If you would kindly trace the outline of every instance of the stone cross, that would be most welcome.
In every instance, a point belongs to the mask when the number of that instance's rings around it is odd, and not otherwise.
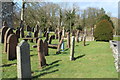
[[[75,37],[73,35],[71,39],[71,44],[70,55],[70,59],[71,61],[74,60],[74,51],[75,41]]]
[[[41,67],[46,66],[46,61],[44,53],[44,49],[43,45],[44,45],[42,40],[40,38],[37,43],[37,47],[38,53],[39,64],[40,66],[38,67],[43,68]]]
[[[30,47],[28,43],[24,40],[23,39],[17,47],[17,74],[18,78],[31,78],[31,69],[30,56]]]
[[[15,34],[11,34],[8,36],[7,43],[7,53],[8,57],[7,55],[8,59],[8,60],[12,60],[16,59],[16,47],[18,42],[17,38]]]
[[[8,29],[8,27],[3,26],[1,30],[1,43],[4,43],[4,40],[5,34]]]

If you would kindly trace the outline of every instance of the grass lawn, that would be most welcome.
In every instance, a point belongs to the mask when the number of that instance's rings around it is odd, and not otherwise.
[[[48,66],[47,66],[42,69],[39,68],[37,52],[37,50],[36,48],[32,48],[32,45],[34,45],[37,43],[30,43],[31,49],[30,56],[31,54],[31,64],[32,76],[34,79],[37,78],[118,78],[118,74],[115,69],[114,64],[114,59],[112,54],[112,50],[110,49],[109,42],[100,42],[92,41],[90,42],[86,42],[87,46],[83,46],[83,42],[77,43],[76,41],[75,46],[75,56],[76,60],[74,61],[70,61],[69,58],[70,53],[70,49],[66,48],[66,45],[65,46],[65,51],[60,54],[56,55],[56,49],[49,49],[49,56],[46,56],[47,65],[48,64],[50,65]],[[16,60],[12,61],[8,61],[7,58],[7,56],[4,52],[2,55],[2,67],[1,67],[3,70],[2,77],[5,78],[17,78],[17,71]],[[57,40],[53,40],[52,43],[56,43],[59,41]],[[1,43],[0,46],[3,46]],[[65,43],[66,44],[66,40]]]

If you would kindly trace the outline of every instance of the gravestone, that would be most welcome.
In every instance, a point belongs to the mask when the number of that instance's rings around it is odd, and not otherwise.
[[[13,30],[10,28],[9,27],[5,34],[4,41],[4,52],[7,52],[7,39],[10,34],[13,34]]]
[[[52,34],[49,39],[48,43],[51,44],[52,40],[53,36],[52,38]]]
[[[64,40],[61,45],[61,50],[64,51]]]
[[[39,33],[41,38],[42,36],[42,32],[40,28]]]
[[[70,48],[70,32],[67,32],[67,48]]]
[[[24,28],[22,26],[20,29],[20,37],[23,38],[24,36]]]
[[[31,27],[28,25],[26,28],[26,30],[31,32]]]
[[[17,47],[17,74],[18,78],[21,78],[19,79],[24,78],[31,78],[31,69],[30,56],[30,47],[28,43],[24,40],[23,39]]]
[[[62,34],[63,38],[65,35],[65,30],[63,26]]]
[[[56,29],[55,32],[55,39],[58,39],[58,29]]]
[[[80,32],[81,31],[77,30],[76,39],[76,40],[79,44],[79,40]]]
[[[38,67],[43,68],[41,67],[46,66],[46,61],[44,53],[44,49],[43,45],[44,45],[42,40],[39,39],[37,43],[37,47],[38,53],[39,64],[40,66]]]
[[[46,39],[48,42],[49,37],[49,33],[46,33]]]
[[[46,37],[47,31],[45,31],[43,35],[43,37]]]
[[[83,38],[83,45],[86,46],[86,35],[84,35]]]
[[[72,32],[72,36],[75,36],[76,30],[73,30]]]
[[[60,42],[62,35],[62,31],[59,31],[58,34],[58,39]]]
[[[17,29],[15,33],[18,39],[19,37],[20,39],[20,29]]]
[[[34,33],[34,37],[38,37],[38,31],[35,31]]]
[[[44,49],[43,47],[44,51],[44,55],[47,56],[48,56],[48,45],[47,40],[45,40],[43,41]]]
[[[31,31],[34,32],[34,27],[33,28],[32,26]]]
[[[63,39],[65,38],[62,37],[58,45],[57,49],[57,53],[60,53],[60,49],[63,42]]]
[[[37,32],[35,31],[39,32],[39,26],[37,24],[34,29],[34,32]]]
[[[8,36],[7,43],[7,53],[8,57],[7,55],[8,60],[12,60],[16,59],[16,47],[18,42],[16,41],[18,41],[16,35],[15,34],[11,34]]]
[[[75,37],[73,35],[71,38],[71,44],[70,55],[70,59],[71,61],[74,60],[74,51],[75,41]]]
[[[8,29],[8,27],[3,26],[1,30],[1,43],[4,43],[4,40],[5,34]]]

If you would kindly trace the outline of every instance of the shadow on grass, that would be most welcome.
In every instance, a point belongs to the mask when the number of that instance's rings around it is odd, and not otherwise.
[[[31,56],[35,56],[39,54],[33,54],[35,55],[29,55]]]
[[[61,60],[57,60],[47,65],[52,65],[59,62],[59,61],[63,61]]]
[[[81,58],[85,56],[85,54],[81,55],[77,57],[74,58],[74,60]]]
[[[33,77],[31,78],[37,78],[43,76],[47,74],[53,73],[60,70],[57,69],[52,71],[46,72],[44,72],[40,74]]]
[[[10,64],[5,64],[1,66],[0,67],[8,67],[14,65],[18,64],[17,63],[14,63]]]

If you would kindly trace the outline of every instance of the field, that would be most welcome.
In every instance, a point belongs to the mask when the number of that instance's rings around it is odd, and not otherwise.
[[[56,49],[53,49],[49,48],[49,56],[46,56],[46,59],[48,66],[47,66],[42,69],[39,68],[37,52],[37,50],[36,48],[32,48],[32,45],[36,45],[36,43],[31,43],[28,41],[30,45],[30,53],[31,63],[32,77],[33,79],[40,78],[118,78],[118,74],[115,69],[114,64],[114,59],[112,54],[112,50],[110,48],[109,42],[95,42],[97,41],[86,42],[86,46],[83,46],[83,42],[77,43],[76,41],[75,44],[75,59],[74,61],[70,61],[69,57],[70,55],[70,49],[66,48],[66,45],[65,46],[65,51],[60,54],[56,54]],[[2,55],[2,64],[0,68],[2,68],[3,71],[2,76],[4,78],[17,78],[17,62],[16,60],[12,61],[8,61],[7,58],[7,54],[5,53],[1,54],[0,55]],[[52,44],[56,44],[58,43],[58,39],[57,41],[56,39],[52,41]],[[0,44],[1,47],[2,45],[2,51],[3,49],[3,44]],[[65,44],[66,44],[66,40],[65,39]]]

